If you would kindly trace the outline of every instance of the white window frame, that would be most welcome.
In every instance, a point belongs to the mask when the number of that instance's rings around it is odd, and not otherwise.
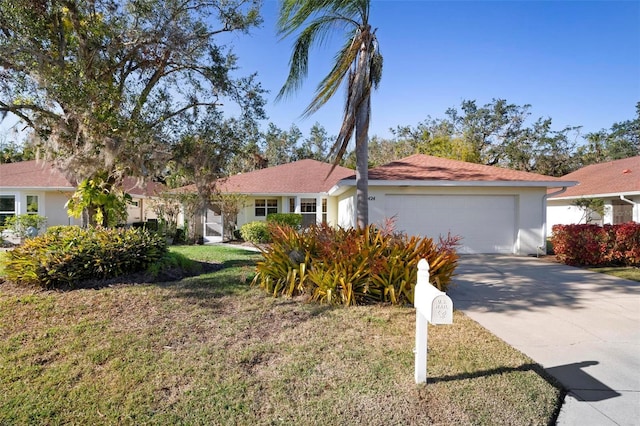
[[[266,217],[270,214],[274,213],[278,213],[278,199],[274,198],[261,198],[254,200],[254,213],[255,217]],[[262,214],[258,213],[258,209],[265,210]],[[262,205],[257,205],[260,201]]]
[[[14,202],[13,203],[13,210],[0,210],[0,215],[5,216],[14,216],[18,214],[19,204],[19,194],[13,193],[1,193],[0,197],[3,198],[13,197]]]

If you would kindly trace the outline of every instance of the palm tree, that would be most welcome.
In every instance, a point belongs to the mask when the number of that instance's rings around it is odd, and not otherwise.
[[[370,0],[282,0],[280,8],[278,26],[279,34],[284,38],[298,32],[291,58],[289,75],[277,98],[277,100],[296,91],[301,85],[308,72],[309,49],[316,43],[321,44],[334,29],[343,29],[347,37],[344,45],[336,56],[332,69],[317,87],[314,98],[304,112],[304,117],[312,114],[325,104],[335,93],[342,83],[346,84],[347,95],[342,126],[330,153],[335,154],[334,167],[341,161],[355,129],[356,147],[356,205],[357,227],[364,227],[368,225],[368,133],[370,114],[370,97],[372,87],[377,88],[381,78],[382,60],[375,32],[369,23]]]

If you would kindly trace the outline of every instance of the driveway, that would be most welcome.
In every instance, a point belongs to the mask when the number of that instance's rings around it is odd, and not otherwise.
[[[456,278],[447,293],[453,301],[455,309],[460,310],[496,335],[540,364],[569,391],[557,420],[559,425],[640,425],[640,283],[558,264],[533,257],[521,257],[497,255],[463,255],[460,260]]]

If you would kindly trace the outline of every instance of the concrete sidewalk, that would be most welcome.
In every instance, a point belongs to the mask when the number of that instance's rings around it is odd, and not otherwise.
[[[502,339],[540,364],[569,391],[556,424],[563,425],[640,425],[640,283],[566,266],[535,258],[494,255],[468,255],[461,257],[454,282],[448,291],[456,309],[460,310]]]

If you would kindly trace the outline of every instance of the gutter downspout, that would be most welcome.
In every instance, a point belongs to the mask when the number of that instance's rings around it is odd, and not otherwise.
[[[542,235],[542,242],[537,251],[537,257],[541,253],[547,255],[546,249],[547,231],[546,232],[547,216],[547,199],[554,196],[559,195],[567,191],[568,186],[564,186],[559,190],[543,196],[543,212]]]
[[[636,207],[639,204],[632,200],[628,199],[623,195],[619,195],[619,199],[630,204],[634,207],[632,211],[632,219],[634,222],[637,216]]]

